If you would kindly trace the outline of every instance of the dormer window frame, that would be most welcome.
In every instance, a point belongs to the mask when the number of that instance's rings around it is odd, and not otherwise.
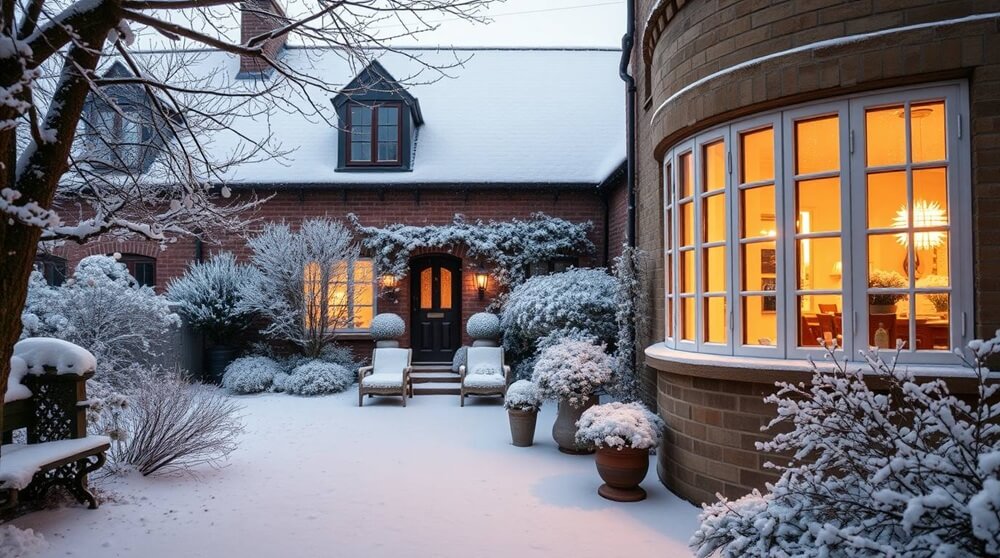
[[[404,139],[403,102],[387,100],[385,101],[356,101],[350,102],[346,105],[345,166],[352,168],[399,168],[403,166],[404,159],[402,151],[405,144]],[[353,158],[354,130],[354,112],[356,108],[368,109],[371,115],[369,126],[368,142],[369,146],[369,156],[367,160]],[[379,160],[379,143],[385,143],[380,136],[380,128],[396,127],[396,135],[393,140],[396,146],[395,159],[391,160]],[[394,124],[380,122],[380,116],[382,108],[393,108],[396,112],[396,120]]]
[[[96,158],[94,162],[106,169],[127,172],[136,171],[142,168],[145,155],[147,128],[137,117],[138,108],[128,103],[116,102],[114,107],[107,103],[94,109],[91,125],[94,129],[96,146],[94,154]],[[134,127],[133,138],[126,138],[126,122]]]

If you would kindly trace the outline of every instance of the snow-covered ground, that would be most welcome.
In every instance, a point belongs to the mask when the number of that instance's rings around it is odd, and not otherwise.
[[[472,399],[461,409],[455,396],[417,396],[403,409],[397,399],[367,399],[365,408],[358,408],[355,389],[335,396],[310,398],[275,395],[241,397],[248,431],[227,468],[200,470],[197,477],[147,478],[133,477],[100,482],[104,501],[99,511],[70,507],[33,513],[13,521],[17,527],[42,533],[49,548],[31,556],[126,557],[367,557],[394,556],[435,557],[621,556],[638,557],[690,556],[686,542],[695,529],[698,509],[672,495],[657,481],[653,465],[643,485],[650,497],[641,503],[613,503],[595,493],[600,481],[591,456],[569,456],[558,452],[550,434],[556,407],[547,403],[540,415],[533,448],[512,447],[505,412],[497,399]]]

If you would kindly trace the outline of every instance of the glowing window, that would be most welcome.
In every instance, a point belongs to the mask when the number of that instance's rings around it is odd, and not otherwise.
[[[369,327],[375,312],[375,276],[373,260],[368,259],[359,259],[352,262],[339,262],[327,269],[314,262],[307,265],[304,271],[303,281],[304,289],[304,311],[306,323],[309,327],[325,319],[327,328],[339,330],[363,330]]]

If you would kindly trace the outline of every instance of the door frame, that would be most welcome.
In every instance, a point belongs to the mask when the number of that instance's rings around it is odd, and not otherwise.
[[[420,361],[420,351],[422,347],[418,346],[416,333],[419,322],[418,312],[421,310],[419,302],[420,290],[420,271],[428,266],[438,266],[447,268],[453,273],[452,292],[452,307],[451,311],[455,313],[453,332],[455,336],[455,351],[462,346],[462,334],[463,316],[462,312],[463,274],[463,262],[462,258],[446,253],[428,253],[412,257],[409,262],[410,290],[409,320],[410,324],[410,346],[413,352],[413,362],[438,362],[436,361]],[[439,292],[436,288],[433,293],[433,299],[439,299]]]

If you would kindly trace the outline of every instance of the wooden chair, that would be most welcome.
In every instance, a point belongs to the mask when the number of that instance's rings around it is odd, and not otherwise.
[[[363,405],[364,395],[401,396],[405,408],[408,393],[412,398],[412,386],[410,379],[412,351],[407,348],[374,348],[372,365],[359,368],[358,375],[359,407]]]
[[[893,313],[887,314],[869,314],[869,321],[868,336],[869,346],[875,347],[875,335],[880,326],[889,333],[889,345],[888,349],[894,350],[896,345],[897,334],[896,330],[897,326],[897,315]]]
[[[460,367],[459,372],[461,381],[460,400],[460,406],[464,407],[464,400],[467,395],[496,395],[505,396],[511,371],[510,367],[504,364],[504,353],[502,347],[469,347],[467,355],[467,364]]]
[[[822,303],[818,304],[819,312],[825,314],[835,314],[839,313],[839,309],[837,304],[829,304]]]
[[[835,315],[826,313],[821,313],[816,316],[819,322],[820,339],[826,339],[826,333],[830,333],[831,339],[836,339],[839,346],[842,346],[842,333],[840,324]]]

